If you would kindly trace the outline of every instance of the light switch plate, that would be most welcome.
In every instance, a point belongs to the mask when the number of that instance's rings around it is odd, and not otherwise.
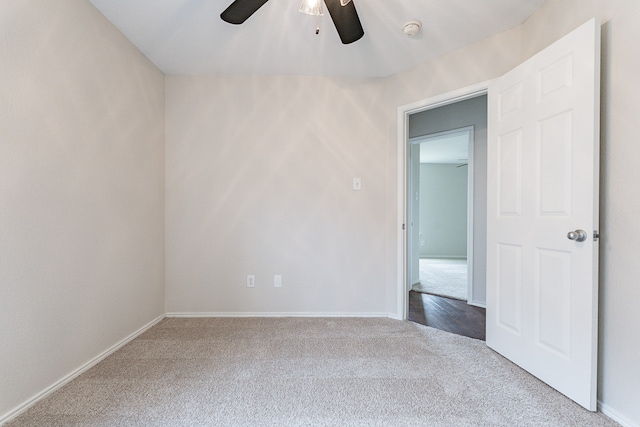
[[[361,190],[361,178],[353,178],[353,189],[354,191],[358,191]]]

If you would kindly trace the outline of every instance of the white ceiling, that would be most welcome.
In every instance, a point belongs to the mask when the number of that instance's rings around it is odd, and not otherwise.
[[[381,77],[403,71],[428,60],[519,25],[541,6],[546,0],[354,0],[365,34],[363,38],[350,45],[343,45],[339,39],[328,12],[319,19],[321,30],[319,35],[315,35],[316,18],[297,12],[302,0],[270,0],[242,25],[232,25],[221,20],[219,15],[233,0],[89,0],[152,61],[166,74],[258,74]],[[420,20],[424,26],[420,35],[410,38],[402,34],[402,26],[410,20]]]

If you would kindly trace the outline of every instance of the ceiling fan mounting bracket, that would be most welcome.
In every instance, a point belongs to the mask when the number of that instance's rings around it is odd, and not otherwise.
[[[355,7],[354,0],[323,0],[328,10],[340,38],[343,44],[349,44],[358,40],[363,37],[364,31]],[[229,23],[238,25],[243,23],[269,0],[235,0],[220,15],[221,19]],[[319,34],[319,29],[317,29],[315,34]]]

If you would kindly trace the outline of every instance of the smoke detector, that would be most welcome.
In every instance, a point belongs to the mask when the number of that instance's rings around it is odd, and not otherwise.
[[[407,23],[403,26],[403,33],[408,36],[410,37],[414,36],[419,33],[420,30],[422,25],[420,21],[414,20],[416,21],[411,21]]]

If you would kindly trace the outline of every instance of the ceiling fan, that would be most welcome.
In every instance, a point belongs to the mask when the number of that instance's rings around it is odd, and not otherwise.
[[[358,40],[365,34],[352,0],[323,0],[330,14],[339,36],[343,44],[349,44]],[[226,10],[221,13],[222,20],[232,24],[241,24],[256,12],[259,8],[265,4],[268,0],[235,0]],[[318,0],[318,7],[321,7],[320,0]],[[317,15],[321,13],[311,13]]]

